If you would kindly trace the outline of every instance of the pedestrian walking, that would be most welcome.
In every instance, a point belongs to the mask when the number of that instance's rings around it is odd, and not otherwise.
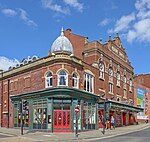
[[[109,129],[110,127],[110,122],[108,118],[106,121],[106,129]]]
[[[112,129],[112,126],[114,130],[115,128],[115,120],[113,116],[111,116],[111,121],[110,119],[111,123],[110,129]]]

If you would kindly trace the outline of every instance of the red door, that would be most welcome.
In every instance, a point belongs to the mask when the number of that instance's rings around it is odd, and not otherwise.
[[[71,111],[69,110],[54,110],[54,116],[53,114],[54,118],[54,126],[53,129],[54,127],[53,131],[56,132],[70,132],[71,130]]]
[[[123,125],[126,125],[126,113],[123,113]]]

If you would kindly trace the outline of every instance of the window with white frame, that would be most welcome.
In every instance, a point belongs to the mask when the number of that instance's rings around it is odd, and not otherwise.
[[[124,89],[124,96],[122,97],[127,98],[127,91],[128,90]]]
[[[123,81],[124,82],[123,85],[124,89],[126,89],[126,85],[127,79],[125,75],[124,74]]]
[[[109,68],[108,72],[109,76],[113,76],[113,71],[112,67],[109,67]]]
[[[120,73],[121,72],[117,71],[117,77],[116,75],[117,79],[117,86],[120,87]]]
[[[50,72],[49,71],[45,77],[45,84],[46,88],[51,87],[52,87],[52,73]]]
[[[87,73],[85,73],[84,76],[84,90],[88,92],[92,92],[93,94],[94,90],[94,80],[93,76]]]
[[[109,67],[108,71],[109,79],[110,82],[113,82],[113,71],[112,67]]]
[[[99,66],[100,70],[100,74],[99,78],[102,79],[104,79],[104,63],[102,62],[100,62]]]
[[[130,77],[129,84],[129,91],[132,92],[132,79]]]
[[[61,70],[60,72],[59,70],[58,77],[58,86],[68,86],[68,74],[65,70]]]
[[[80,84],[78,82],[79,78],[78,80],[78,75],[75,73],[73,73],[72,80],[72,85],[74,88],[78,88],[78,84]]]
[[[109,83],[109,93],[113,93],[113,84],[111,83]]]
[[[120,98],[118,96],[117,101],[120,101]]]

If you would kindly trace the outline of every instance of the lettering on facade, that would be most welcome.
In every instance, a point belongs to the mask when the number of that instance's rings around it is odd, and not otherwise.
[[[25,97],[25,99],[29,99],[41,97],[41,95],[36,95],[34,96],[29,96]]]

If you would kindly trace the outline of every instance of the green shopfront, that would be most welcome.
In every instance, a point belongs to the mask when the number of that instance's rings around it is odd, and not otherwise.
[[[111,116],[114,116],[115,120],[115,126],[117,127],[129,125],[133,125],[135,122],[135,114],[139,112],[143,111],[143,109],[138,107],[136,107],[130,104],[127,104],[125,103],[112,100],[106,99],[106,101],[105,106],[106,110],[105,114],[106,120],[110,120]],[[103,118],[104,114],[104,103],[102,102],[98,104],[98,121],[100,129],[102,126],[103,128],[103,124],[101,118]]]
[[[75,130],[76,114],[74,111],[75,108],[78,104],[80,110],[78,114],[77,113],[78,125],[78,129],[81,131],[87,130],[98,129],[98,121],[97,117],[98,107],[98,96],[86,92],[71,88],[51,88],[53,89],[48,89],[41,91],[24,94],[19,95],[11,97],[14,107],[14,127],[20,127],[22,118],[23,118],[24,122],[24,127],[25,127],[31,131],[41,130],[53,132],[72,132]],[[26,111],[23,112],[23,116],[21,118],[21,112],[20,114],[19,106],[20,100],[27,100],[28,103]]]

